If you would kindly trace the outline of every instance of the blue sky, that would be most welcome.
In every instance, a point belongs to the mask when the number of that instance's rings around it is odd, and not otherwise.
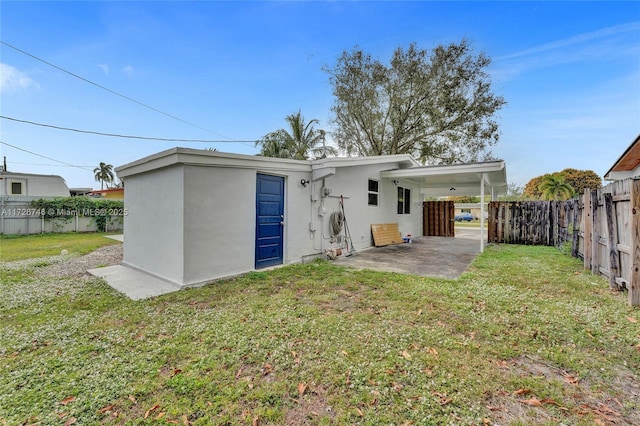
[[[251,141],[285,126],[284,117],[301,109],[304,118],[320,120],[320,128],[330,131],[331,88],[322,66],[332,66],[341,52],[358,46],[386,63],[395,48],[414,42],[427,49],[468,38],[476,54],[483,51],[494,60],[489,69],[495,91],[509,103],[497,114],[503,135],[493,154],[506,161],[509,182],[522,185],[535,176],[568,168],[589,169],[603,175],[640,132],[640,2],[216,2],[22,2],[2,1],[0,8],[0,37],[2,41],[84,78],[165,113],[159,113],[94,86],[13,49],[0,44],[0,115],[21,120],[92,131],[163,138]],[[71,167],[1,144],[0,151],[12,171],[62,175],[71,187],[99,187],[91,170],[102,161],[117,166],[172,147],[215,148],[221,151],[249,154],[258,152],[252,143],[194,143],[149,141],[103,137],[57,130],[0,119],[0,141],[77,167]]]

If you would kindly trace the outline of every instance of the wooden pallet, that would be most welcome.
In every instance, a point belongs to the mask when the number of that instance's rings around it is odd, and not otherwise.
[[[398,227],[398,223],[389,223],[387,224],[372,224],[371,229],[373,236],[375,246],[378,247],[394,244],[399,244],[404,242]]]

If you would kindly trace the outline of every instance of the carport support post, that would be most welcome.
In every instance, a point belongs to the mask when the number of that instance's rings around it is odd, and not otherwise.
[[[482,173],[480,193],[481,194],[480,199],[480,252],[482,253],[484,250],[484,235],[485,229],[484,225],[485,205],[484,199],[485,195],[485,181],[487,178],[486,173]]]

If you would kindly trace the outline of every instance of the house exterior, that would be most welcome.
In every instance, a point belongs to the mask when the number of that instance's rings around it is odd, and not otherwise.
[[[113,200],[124,200],[124,188],[109,188],[111,189],[95,190],[90,191],[87,195],[92,197],[103,198]]]
[[[19,173],[0,171],[0,197],[6,200],[21,201],[26,201],[41,198],[64,197],[70,196],[70,192],[65,181],[62,177],[55,175],[46,175]]]
[[[604,179],[611,181],[623,180],[628,178],[639,177],[640,175],[640,134],[636,138],[627,149],[614,164],[604,175]]]
[[[199,285],[213,280],[275,265],[294,263],[323,254],[332,247],[346,250],[351,246],[358,250],[373,246],[371,224],[396,223],[402,236],[422,234],[422,190],[426,186],[421,177],[433,178],[431,168],[421,166],[409,155],[325,159],[309,161],[270,158],[182,148],[173,148],[116,168],[119,177],[126,182],[123,266],[136,269],[181,287]],[[346,221],[336,236],[332,229],[337,214],[343,210]],[[485,186],[489,180],[489,174],[482,172],[476,180]],[[503,162],[501,180],[498,186],[507,188]],[[451,167],[440,170],[451,173]],[[403,178],[404,171],[412,171]]]

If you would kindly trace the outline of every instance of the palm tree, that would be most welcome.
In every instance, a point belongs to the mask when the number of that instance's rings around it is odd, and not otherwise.
[[[564,176],[558,175],[544,175],[542,178],[538,187],[542,195],[543,199],[550,200],[565,200],[571,198],[574,194],[574,189],[570,184],[566,182]]]
[[[115,177],[113,171],[113,167],[112,165],[101,162],[98,167],[93,170],[95,175],[95,180],[101,182],[101,189],[104,189],[104,184],[105,182],[109,183],[114,181]]]
[[[337,150],[333,147],[327,146],[325,139],[326,132],[322,130],[317,130],[313,127],[319,123],[318,119],[313,119],[307,123],[299,110],[298,113],[289,115],[285,119],[289,125],[289,130],[281,129],[266,135],[260,140],[256,142],[256,146],[261,145],[261,151],[259,155],[270,157],[305,160],[309,158],[310,154],[315,158],[323,158],[329,155],[337,155]]]

